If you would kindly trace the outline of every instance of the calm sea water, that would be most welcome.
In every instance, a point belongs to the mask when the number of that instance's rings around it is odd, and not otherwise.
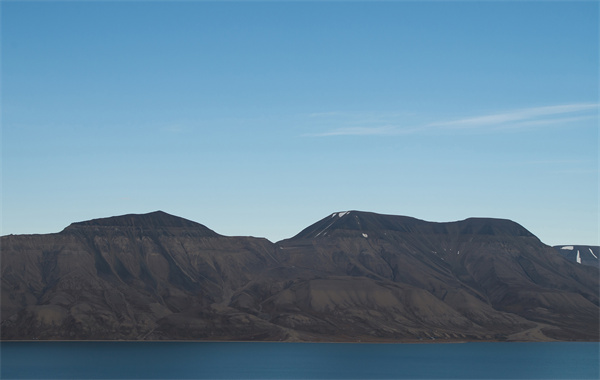
[[[476,343],[454,344],[322,344],[300,343],[219,343],[179,342],[1,342],[1,379],[596,379],[600,378],[598,343]]]

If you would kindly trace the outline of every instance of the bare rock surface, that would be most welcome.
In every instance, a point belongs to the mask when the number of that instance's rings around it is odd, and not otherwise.
[[[554,247],[559,253],[568,260],[575,263],[583,265],[587,265],[591,266],[600,267],[600,246],[580,245],[560,245]]]
[[[447,223],[433,223],[412,218],[354,211],[335,213],[306,228],[294,237],[275,243],[260,238],[223,236],[198,223],[158,211],[149,214],[120,216],[75,223],[55,234],[1,236],[1,339],[108,340],[193,340],[377,341],[560,340],[599,340],[598,267],[573,262],[542,242],[520,225],[509,220],[476,218]]]

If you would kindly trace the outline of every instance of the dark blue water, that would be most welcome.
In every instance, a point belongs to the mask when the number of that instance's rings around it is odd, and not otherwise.
[[[1,379],[595,379],[599,379],[599,343],[477,343],[455,344],[331,344],[283,343],[117,342],[2,342],[1,347]]]

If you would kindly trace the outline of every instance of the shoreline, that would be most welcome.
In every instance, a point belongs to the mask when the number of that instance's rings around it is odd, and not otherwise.
[[[272,341],[266,340],[262,341],[252,340],[96,340],[66,340],[62,339],[58,340],[49,339],[45,340],[6,340],[0,339],[0,343],[12,343],[10,342],[21,343],[27,342],[34,343],[40,342],[51,343],[66,343],[70,342],[77,343],[280,343],[284,344],[288,343],[311,344],[456,344],[479,343],[600,343],[600,340],[504,340],[431,340],[383,341],[287,341]]]

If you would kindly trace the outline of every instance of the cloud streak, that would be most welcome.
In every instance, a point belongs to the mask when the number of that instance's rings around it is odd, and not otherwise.
[[[556,122],[556,119],[552,119],[552,116],[576,113],[593,110],[598,108],[598,104],[592,103],[586,103],[582,104],[572,104],[551,106],[530,108],[503,113],[479,116],[443,122],[429,123],[429,127],[473,128],[479,128],[489,126],[499,126],[508,125],[525,122],[529,123],[533,122],[539,125],[546,123]]]
[[[387,125],[381,126],[363,126],[341,127],[320,133],[311,134],[310,136],[322,137],[341,136],[379,136],[402,135],[420,133],[470,131],[477,131],[492,132],[536,128],[564,123],[569,123],[596,118],[599,104],[595,103],[578,103],[540,107],[534,107],[493,114],[475,116],[452,120],[427,123],[409,126],[399,126],[400,123],[393,123],[388,121]],[[338,122],[342,124],[347,124],[348,120]],[[327,113],[329,117],[335,113]],[[310,117],[318,117],[315,113]]]

